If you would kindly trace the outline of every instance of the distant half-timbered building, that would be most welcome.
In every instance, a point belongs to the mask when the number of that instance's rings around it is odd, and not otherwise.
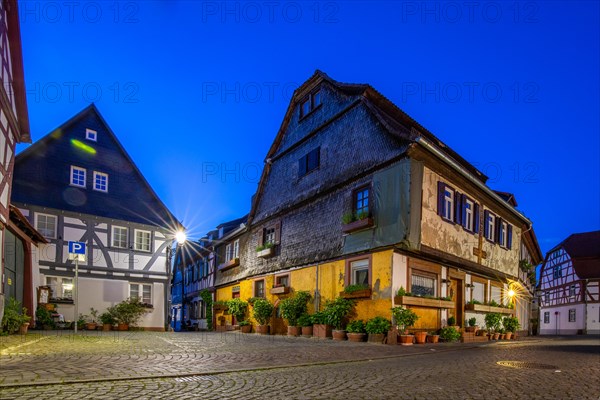
[[[14,259],[16,252],[27,251],[28,241],[14,241],[15,236],[21,236],[14,229],[8,238],[6,229],[11,220],[10,200],[11,196],[15,151],[16,144],[22,142],[31,142],[30,135],[24,76],[20,31],[18,4],[16,0],[0,0],[0,79],[2,83],[0,90],[0,254],[1,258],[0,271],[0,319],[2,318],[5,301],[8,297],[13,297],[23,303],[23,288],[28,286],[24,281],[25,275],[30,276],[32,270],[26,270],[19,258]],[[9,271],[5,269],[6,260],[17,260],[20,264],[9,264],[14,268]]]
[[[573,234],[551,250],[547,254],[541,269],[539,286],[540,296],[540,334],[600,334],[600,231],[593,232]]]
[[[79,314],[89,314],[91,306],[102,313],[108,307],[128,298],[137,298],[147,305],[147,312],[140,323],[143,328],[164,330],[167,313],[166,303],[169,287],[169,274],[167,252],[180,225],[155,193],[95,106],[90,105],[71,119],[36,142],[17,156],[12,201],[48,243],[41,244],[35,258],[40,270],[35,287],[48,287],[50,291],[50,302],[58,304],[58,312],[66,320],[74,320],[74,262],[69,260],[67,246],[69,241],[85,242],[87,246],[87,260],[79,263]]]

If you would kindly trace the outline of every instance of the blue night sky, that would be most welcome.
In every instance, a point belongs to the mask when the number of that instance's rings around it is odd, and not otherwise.
[[[294,89],[319,69],[338,81],[370,84],[490,177],[490,188],[515,193],[520,208],[533,222],[543,253],[573,233],[600,229],[599,3],[594,1],[472,2],[371,1],[333,2],[109,1],[51,2],[20,2],[21,25],[28,104],[34,142],[94,101],[118,137],[160,197],[196,239],[220,223],[247,214],[267,151],[279,128]]]

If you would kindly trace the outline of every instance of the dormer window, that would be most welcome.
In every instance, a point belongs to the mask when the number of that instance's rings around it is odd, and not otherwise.
[[[304,118],[307,115],[313,111],[321,105],[321,96],[320,91],[315,91],[309,95],[300,102],[300,119]]]
[[[90,129],[86,129],[86,139],[92,141],[96,142],[97,140],[97,131]]]

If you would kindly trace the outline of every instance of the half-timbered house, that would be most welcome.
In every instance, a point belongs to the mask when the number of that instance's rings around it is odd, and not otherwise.
[[[240,241],[239,259],[218,270],[216,278],[217,299],[226,299],[241,291],[241,298],[264,296],[276,304],[293,290],[309,290],[315,297],[310,311],[320,309],[324,301],[341,295],[355,298],[357,318],[366,319],[379,315],[390,318],[392,305],[405,305],[414,309],[420,316],[416,329],[431,330],[441,328],[452,315],[462,327],[466,318],[475,317],[481,326],[485,312],[497,311],[507,315],[515,314],[515,298],[508,295],[520,290],[519,265],[523,236],[531,227],[531,222],[516,208],[514,203],[488,188],[486,176],[369,85],[340,83],[318,71],[295,91],[278,133],[265,159],[265,165],[248,219],[247,232]],[[285,326],[277,313],[272,322],[274,332],[285,333]],[[361,295],[347,295],[343,290],[350,285],[362,285]],[[414,296],[401,296],[401,292],[409,292]]]
[[[169,287],[167,252],[180,225],[155,193],[95,106],[91,105],[19,154],[16,159],[12,201],[35,228],[44,236],[48,243],[40,245],[36,260],[39,267],[39,276],[36,286],[46,286],[51,290],[50,301],[59,305],[58,312],[67,320],[75,320],[73,300],[74,264],[68,257],[67,245],[69,241],[78,241],[87,243],[87,260],[79,263],[78,309],[81,314],[89,314],[91,307],[101,311],[127,298],[137,298],[148,306],[140,326],[150,329],[164,330],[167,310],[166,303]]]
[[[31,248],[29,240],[15,242],[15,235],[20,236],[15,230],[9,235],[5,229],[10,223],[11,217],[10,203],[16,143],[31,142],[26,98],[20,29],[18,5],[16,0],[0,0],[0,79],[2,83],[0,90],[0,256],[2,261],[0,265],[0,321],[3,315],[5,298],[13,297],[21,302],[25,301],[23,290],[28,290],[31,282],[25,282],[25,278],[31,277],[32,270],[20,262],[11,266],[15,268],[8,273],[5,269],[5,259],[15,257],[15,250],[27,252]],[[6,253],[8,247],[11,254]],[[29,252],[26,257],[32,257]]]
[[[539,290],[541,294],[540,303],[540,334],[600,334],[600,231],[573,234],[548,252],[541,269],[540,274]]]

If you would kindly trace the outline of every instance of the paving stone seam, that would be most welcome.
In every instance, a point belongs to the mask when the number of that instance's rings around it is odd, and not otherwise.
[[[133,380],[166,379],[172,379],[186,377],[194,377],[218,375],[260,371],[300,368],[306,367],[330,365],[367,362],[371,361],[416,356],[431,355],[437,353],[470,350],[485,347],[480,344],[472,346],[455,347],[437,350],[435,352],[429,351],[424,351],[416,353],[369,357],[365,358],[349,360],[336,360],[272,366],[266,366],[250,368],[232,369],[198,372],[193,372],[174,374],[156,374],[133,376],[118,378],[113,377],[84,379],[54,380],[50,380],[36,383],[28,382],[0,384],[0,389],[27,387],[37,387],[57,385],[66,385],[90,383],[115,382]]]

